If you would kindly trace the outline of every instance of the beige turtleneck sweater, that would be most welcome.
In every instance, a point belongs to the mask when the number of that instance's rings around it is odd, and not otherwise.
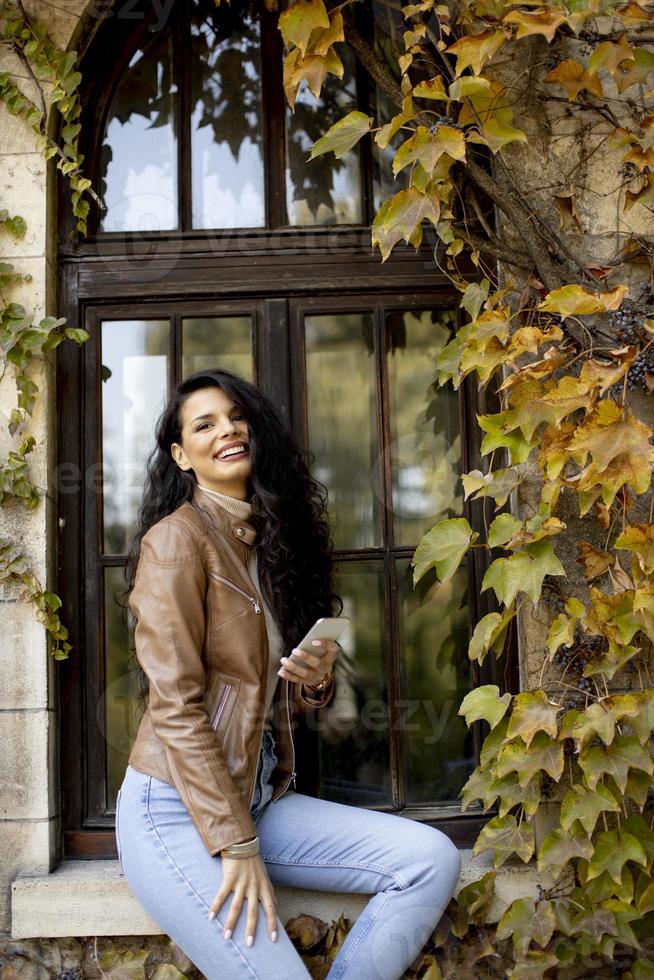
[[[253,546],[248,557],[248,571],[257,592],[261,598],[269,645],[269,664],[265,703],[265,713],[264,728],[270,730],[272,726],[272,703],[278,678],[278,671],[281,665],[280,660],[284,653],[284,643],[271,610],[264,597],[261,588],[258,573],[257,555]],[[236,517],[248,521],[253,513],[250,503],[208,488],[198,483],[199,489],[216,500],[227,510]]]

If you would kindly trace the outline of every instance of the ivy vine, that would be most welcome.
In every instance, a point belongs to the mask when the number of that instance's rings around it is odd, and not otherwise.
[[[20,86],[21,79],[0,71],[0,99],[12,115],[21,118],[36,134],[38,146],[46,160],[55,158],[57,167],[68,180],[71,190],[71,204],[79,232],[85,232],[89,203],[84,197],[90,192],[91,182],[81,174],[82,158],[78,149],[80,102],[76,93],[81,77],[75,69],[76,52],[61,52],[51,40],[44,26],[28,16],[21,2],[5,0],[0,7],[0,42],[18,58],[29,87],[27,95]],[[12,289],[32,279],[5,260],[0,265],[0,381],[4,378],[8,365],[12,365],[18,400],[8,419],[9,435],[20,440],[0,464],[0,506],[16,503],[30,510],[38,506],[41,495],[29,476],[29,455],[36,447],[35,437],[25,434],[38,396],[38,387],[30,376],[30,367],[35,358],[43,358],[67,338],[81,345],[89,336],[83,329],[64,326],[66,319],[47,316],[35,324],[33,316],[22,304],[11,301]],[[50,640],[50,652],[56,660],[67,659],[72,646],[68,641],[68,631],[57,614],[62,602],[57,595],[42,588],[26,557],[10,539],[0,538],[0,581],[14,592],[20,601],[29,601],[34,605],[37,619],[44,627]],[[24,218],[0,209],[0,231],[14,240],[23,238],[28,228]],[[47,134],[54,114],[61,122],[61,144]]]

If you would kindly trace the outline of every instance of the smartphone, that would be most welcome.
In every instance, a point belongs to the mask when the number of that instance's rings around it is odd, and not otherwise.
[[[315,639],[324,639],[337,640],[351,621],[349,617],[342,616],[338,617],[326,617],[318,619],[302,639],[296,646],[305,649],[309,652],[315,652],[315,648],[312,648],[311,641]],[[293,655],[289,658],[293,661]]]

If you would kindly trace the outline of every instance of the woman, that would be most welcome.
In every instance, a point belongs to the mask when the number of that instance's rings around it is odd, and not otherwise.
[[[210,980],[244,977],[266,980],[298,980],[309,975],[276,914],[274,884],[373,895],[348,935],[328,973],[329,980],[393,980],[400,977],[420,951],[452,896],[461,866],[458,851],[442,832],[397,816],[313,798],[294,791],[293,717],[329,704],[334,694],[333,668],[340,646],[325,638],[306,651],[296,646],[317,618],[340,613],[342,602],[332,591],[329,527],[325,514],[326,489],[312,478],[302,455],[271,403],[252,385],[230,372],[218,369],[195,373],[180,384],[160,418],[127,573],[129,602],[135,621],[135,652],[150,694],[117,799],[116,836],[122,871],[143,907]]]

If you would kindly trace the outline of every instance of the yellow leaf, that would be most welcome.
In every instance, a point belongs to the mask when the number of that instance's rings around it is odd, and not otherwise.
[[[414,112],[412,98],[408,95],[403,101],[403,107],[402,112],[392,118],[390,122],[381,127],[374,137],[375,143],[382,149],[386,149],[392,139],[405,123],[414,118]]]
[[[599,44],[589,57],[588,64],[588,71],[592,74],[596,74],[602,67],[613,77],[619,66],[626,61],[631,62],[635,61],[634,53],[623,35],[617,44],[608,41]]]
[[[295,0],[297,1],[279,16],[279,26],[284,42],[289,46],[294,45],[300,49],[303,56],[306,52],[312,32],[317,28],[329,28],[330,24],[329,17],[323,0]]]
[[[629,63],[627,68],[619,67],[614,76],[614,79],[619,93],[622,94],[630,87],[635,84],[644,84],[652,70],[654,70],[654,52],[642,48],[634,50],[634,63]]]
[[[565,362],[565,355],[557,348],[552,347],[547,350],[542,359],[531,363],[508,377],[500,387],[502,391],[528,380],[543,378],[562,367]]]
[[[337,158],[341,158],[370,130],[373,119],[360,111],[352,111],[336,123],[313,145],[309,159],[313,159],[321,154],[332,151]]]
[[[577,427],[572,422],[565,422],[558,429],[553,426],[548,426],[544,431],[540,442],[539,463],[540,468],[546,473],[549,479],[557,479],[569,458],[575,458],[569,447],[571,438]],[[583,454],[581,450],[577,455],[579,460]]]
[[[543,302],[539,305],[538,309],[545,312],[557,313],[563,318],[573,315],[585,315],[610,311],[618,309],[627,291],[627,287],[622,285],[613,290],[604,293],[592,292],[579,285],[568,285],[551,291]]]
[[[449,99],[460,101],[466,98],[477,95],[490,89],[490,81],[486,78],[479,76],[464,76],[455,80],[449,87]]]
[[[540,35],[544,37],[551,43],[558,28],[567,21],[567,16],[550,9],[531,11],[513,11],[503,18],[504,23],[517,25],[517,39],[533,35]]]
[[[427,173],[431,174],[434,169],[439,158],[446,153],[453,159],[460,160],[465,158],[465,144],[463,132],[448,126],[440,126],[432,136],[426,126],[419,126],[413,136],[403,143],[395,155],[393,162],[393,171],[395,175],[410,164],[418,161]]]
[[[372,227],[372,244],[379,247],[384,261],[388,258],[394,246],[403,238],[408,244],[425,218],[436,226],[439,215],[439,202],[429,195],[421,192],[415,188],[411,187],[406,190],[401,191],[382,205],[375,218]]]
[[[616,548],[629,551],[636,555],[639,564],[643,572],[647,575],[651,575],[654,571],[654,524],[634,524],[627,525],[614,544]]]
[[[595,411],[578,427],[571,441],[571,449],[575,451],[584,450],[586,454],[590,453],[598,467],[605,468],[618,456],[625,453],[635,457],[642,457],[648,460],[654,458],[654,451],[649,442],[653,434],[651,429],[626,409],[609,399],[600,401]]]
[[[443,79],[441,75],[438,75],[433,78],[419,83],[413,90],[414,97],[435,100],[446,101],[448,96],[445,90]]]
[[[446,49],[448,53],[456,54],[457,58],[456,71],[458,77],[466,68],[471,67],[475,75],[479,75],[486,62],[491,60],[507,39],[505,34],[500,31],[486,31],[481,33],[468,35],[462,38]]]
[[[314,96],[318,99],[325,78],[328,71],[342,79],[344,72],[344,66],[334,51],[329,51],[326,56],[308,55],[303,58],[298,49],[294,49],[285,60],[284,65],[283,83],[288,102],[291,108],[294,107],[299,87],[302,81],[306,80]]]
[[[312,33],[309,45],[309,54],[324,56],[328,54],[329,50],[334,43],[344,41],[344,29],[343,18],[340,12],[337,12],[331,16],[329,27],[325,30],[319,29]]]
[[[627,26],[633,24],[637,25],[643,22],[648,22],[651,18],[651,13],[645,10],[642,5],[634,0],[629,0],[631,1],[616,9],[615,14],[620,17]]]

